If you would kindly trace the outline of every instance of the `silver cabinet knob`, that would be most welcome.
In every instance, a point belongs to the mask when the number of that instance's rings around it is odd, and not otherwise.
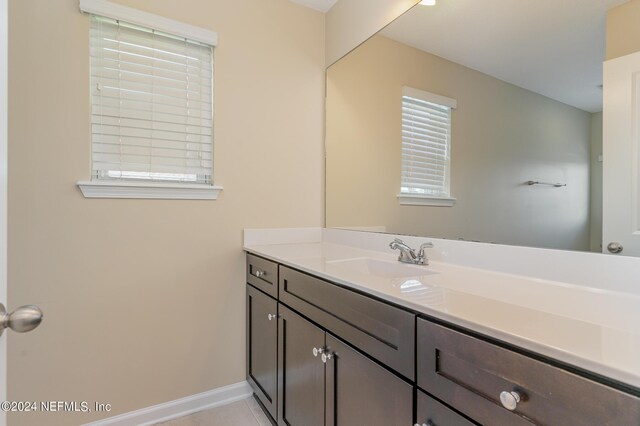
[[[268,314],[268,320],[271,321],[278,318],[278,315],[276,314]]]
[[[623,251],[623,247],[620,243],[616,242],[612,242],[607,245],[607,249],[610,253],[614,254],[618,254],[622,252]]]
[[[43,317],[43,313],[39,307],[32,305],[21,306],[11,313],[7,314],[4,305],[0,303],[0,335],[3,333],[4,329],[9,328],[17,332],[22,333],[30,331],[36,328],[42,321]]]
[[[319,355],[323,354],[324,350],[324,348],[320,347],[316,348],[315,346],[312,351],[314,356],[314,357],[318,357]]]
[[[512,391],[504,391],[500,393],[500,400],[503,407],[511,411],[513,411],[517,408],[517,404],[521,401],[521,396],[518,392]]]
[[[263,278],[266,274],[266,272],[261,270],[256,270],[255,272],[255,276],[258,278]]]
[[[424,423],[421,425],[417,423],[413,426],[437,426],[431,421],[429,420],[425,423]]]
[[[331,352],[325,351],[324,352],[321,356],[322,362],[325,363],[333,358],[333,354]]]

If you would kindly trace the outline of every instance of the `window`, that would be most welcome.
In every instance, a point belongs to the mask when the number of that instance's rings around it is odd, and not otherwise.
[[[402,99],[402,158],[401,189],[398,195],[401,204],[409,204],[451,206],[455,201],[450,194],[451,121],[452,109],[456,107],[456,101],[445,97],[416,89],[404,87]]]
[[[188,32],[200,36],[206,31],[105,1],[83,0],[80,6],[94,6],[107,14],[91,12],[90,43],[90,87],[92,160],[91,173],[92,187],[126,188],[129,193],[132,188],[152,188],[153,196],[140,198],[160,198],[158,188],[169,188],[172,195],[181,187],[191,189],[211,189],[213,178],[213,48],[215,44],[215,33],[210,37],[204,37],[208,43],[177,34]],[[194,198],[192,197],[168,196],[165,198]],[[154,29],[154,22],[163,29]],[[170,32],[174,26],[177,32]]]

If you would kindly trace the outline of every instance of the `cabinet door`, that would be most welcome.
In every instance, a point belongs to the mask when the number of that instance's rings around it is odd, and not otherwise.
[[[357,425],[378,426],[413,426],[413,386],[345,344],[327,332],[327,354],[330,354],[330,359],[325,358],[327,367],[326,378],[326,426],[333,426],[338,425],[343,426]]]
[[[247,379],[260,401],[275,420],[276,417],[277,399],[277,307],[277,301],[251,286],[247,284]]]
[[[320,356],[314,356],[313,348],[323,348],[325,344],[325,335],[324,331],[284,306],[279,304],[279,339],[278,370],[279,378],[278,399],[279,403],[278,412],[278,425],[283,426],[324,426],[324,410],[325,368]]]
[[[475,426],[475,423],[471,422],[439,402],[418,389],[417,394],[417,425],[428,426]]]

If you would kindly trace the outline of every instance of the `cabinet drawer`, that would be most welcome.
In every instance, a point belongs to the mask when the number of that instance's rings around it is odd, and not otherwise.
[[[415,318],[413,314],[349,290],[291,269],[280,266],[279,300],[290,306],[328,330],[411,380],[414,380]]]
[[[277,264],[271,261],[255,256],[251,254],[247,254],[246,263],[246,274],[247,282],[266,293],[275,298],[278,296],[278,268]]]
[[[531,425],[640,425],[640,399],[636,397],[542,362],[419,318],[417,350],[418,386],[482,424],[493,425]],[[512,412],[502,406],[500,396],[502,392],[516,392],[521,398]]]
[[[417,426],[424,426],[428,425],[433,426],[475,426],[476,424],[468,420],[454,411],[429,396],[418,389],[417,402]]]

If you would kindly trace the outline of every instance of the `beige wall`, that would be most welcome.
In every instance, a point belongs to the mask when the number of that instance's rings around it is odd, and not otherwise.
[[[640,50],[640,0],[630,0],[630,1],[609,11],[607,15],[606,46],[606,59],[608,60],[636,52]]]
[[[322,222],[324,62],[324,15],[285,0],[185,0],[128,0],[121,3],[219,32],[219,45],[215,53],[215,181],[225,187],[218,201],[106,200],[84,199],[74,182],[90,178],[88,18],[78,11],[78,0],[14,0],[10,2],[9,139],[9,300],[12,307],[30,303],[41,305],[46,319],[39,329],[27,335],[9,334],[9,399],[20,401],[98,401],[114,405],[109,414],[80,414],[66,413],[10,415],[10,425],[45,425],[77,424],[149,406],[245,380],[245,301],[242,229],[246,227],[320,226]]]
[[[602,252],[602,248],[603,224],[602,220],[603,198],[603,163],[599,159],[603,152],[603,114],[602,112],[592,114],[591,125],[590,154],[590,249],[594,252]]]
[[[383,37],[375,36],[329,69],[327,83],[327,226],[385,226],[389,232],[556,248],[589,250],[589,151],[591,115],[585,112]],[[456,99],[459,107],[453,112],[452,145],[452,195],[458,199],[454,207],[399,206],[396,196],[400,187],[401,153],[401,89],[403,84]],[[522,185],[528,179],[567,183],[567,188]]]
[[[394,20],[419,2],[421,0],[339,0],[326,15],[326,62],[329,66]]]

